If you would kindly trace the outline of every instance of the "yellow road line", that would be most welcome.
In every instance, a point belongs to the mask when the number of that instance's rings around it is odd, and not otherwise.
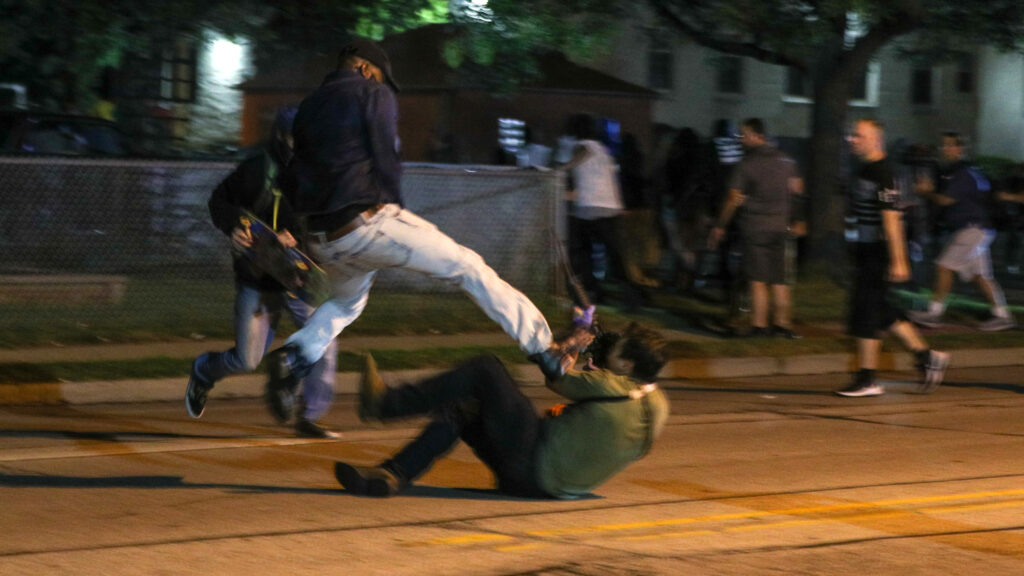
[[[892,499],[876,501],[843,503],[827,505],[758,511],[749,511],[684,518],[673,518],[651,521],[611,524],[526,532],[528,535],[542,537],[603,532],[638,530],[670,526],[753,519],[774,516],[806,516],[814,514],[824,514],[847,511],[962,500],[971,500],[1024,495],[1024,489],[994,491],[922,497]]]
[[[542,548],[552,545],[548,543],[532,543],[530,544],[499,546],[494,549],[499,552],[505,552],[507,553]]]
[[[496,551],[511,552],[548,546],[551,542],[533,542],[521,541],[523,537],[546,539],[569,535],[623,532],[695,524],[711,524],[734,521],[757,520],[772,517],[792,517],[787,519],[747,524],[690,530],[619,536],[617,540],[636,541],[681,538],[727,533],[735,533],[840,522],[855,523],[919,515],[939,515],[974,510],[995,509],[1024,506],[1024,498],[1013,498],[1024,495],[1024,489],[1003,490],[907,498],[766,510],[757,510],[683,518],[673,518],[644,522],[634,522],[545,530],[528,531],[519,536],[490,533],[474,533],[435,539],[412,545],[441,546],[458,546],[516,541],[522,542],[495,546]],[[1012,500],[977,502],[977,500],[1012,497]],[[938,506],[913,507],[918,504],[933,504],[951,502]],[[976,502],[953,503],[972,500]]]
[[[483,542],[491,542],[512,540],[513,536],[489,533],[474,533],[460,536],[439,538],[427,542],[428,545],[460,545],[475,544]]]

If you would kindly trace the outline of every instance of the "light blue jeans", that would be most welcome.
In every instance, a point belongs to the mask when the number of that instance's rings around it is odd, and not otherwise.
[[[378,269],[399,268],[414,271],[458,286],[528,354],[543,352],[552,345],[552,333],[543,315],[527,297],[505,281],[475,252],[457,243],[431,223],[395,204],[388,204],[362,226],[335,241],[327,243],[310,243],[310,255],[328,271],[332,287],[332,297],[317,309],[304,328],[293,334],[286,343],[298,349],[296,372],[322,357],[337,336],[362,314]]]
[[[201,379],[212,384],[228,376],[251,372],[256,369],[272,342],[282,311],[287,308],[297,327],[304,327],[313,312],[313,307],[285,292],[262,291],[246,283],[236,283],[236,294],[234,315],[235,335],[235,347],[225,352],[203,354],[196,361],[196,372]],[[320,419],[327,411],[333,399],[333,387],[337,356],[336,345],[332,340],[325,348],[325,352],[302,381],[303,417],[312,421]]]

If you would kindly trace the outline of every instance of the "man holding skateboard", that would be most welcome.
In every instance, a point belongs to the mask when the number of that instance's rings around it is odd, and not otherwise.
[[[273,258],[260,258],[261,254],[277,250],[281,256],[297,244],[288,229],[294,229],[295,223],[289,203],[283,199],[278,187],[278,175],[291,157],[291,127],[295,113],[295,108],[285,108],[278,113],[272,132],[271,142],[265,151],[244,161],[212,193],[209,206],[213,223],[231,238],[236,285],[234,320],[236,343],[229,351],[204,353],[194,361],[186,393],[186,407],[190,416],[197,419],[203,415],[208,394],[216,382],[228,376],[255,370],[271,343],[282,312],[287,309],[297,326],[304,326],[315,306],[300,299],[300,291],[288,289],[272,277]],[[332,402],[336,352],[332,343],[303,380],[302,402],[296,415],[295,430],[300,437],[332,438],[338,436],[316,423],[326,412]],[[274,414],[283,424],[291,418],[290,404]],[[269,235],[257,233],[265,227],[270,229]]]

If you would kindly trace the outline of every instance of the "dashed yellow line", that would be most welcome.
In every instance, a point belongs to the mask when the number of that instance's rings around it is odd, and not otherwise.
[[[495,548],[496,551],[510,553],[547,547],[551,545],[550,543],[533,543],[529,544],[514,545],[504,546],[500,546]]]
[[[513,540],[513,536],[489,533],[475,533],[458,536],[439,538],[427,542],[426,545],[453,545],[455,546]]]

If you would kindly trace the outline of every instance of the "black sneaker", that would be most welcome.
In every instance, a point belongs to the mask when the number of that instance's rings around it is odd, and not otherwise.
[[[875,381],[869,382],[856,382],[845,388],[835,391],[835,394],[846,397],[861,397],[878,396],[884,394],[884,388]]]
[[[297,390],[299,381],[293,370],[295,354],[291,348],[283,347],[271,352],[267,355],[268,378],[264,396],[268,409],[272,415],[280,424],[288,423],[295,406],[295,391]]]
[[[214,384],[207,383],[198,375],[196,368],[199,358],[197,358],[192,365],[190,376],[187,386],[185,397],[185,403],[188,414],[193,418],[199,419],[204,413],[208,395]]]
[[[792,340],[797,340],[802,338],[802,336],[791,329],[781,326],[776,325],[772,327],[772,335],[777,338],[787,339]]]
[[[341,439],[341,434],[323,427],[316,422],[302,417],[297,419],[295,426],[296,436],[304,438],[333,439]]]
[[[341,462],[335,462],[335,476],[339,483],[351,494],[378,497],[387,497],[397,494],[403,488],[403,484],[393,473],[382,467],[364,467],[354,466]]]

